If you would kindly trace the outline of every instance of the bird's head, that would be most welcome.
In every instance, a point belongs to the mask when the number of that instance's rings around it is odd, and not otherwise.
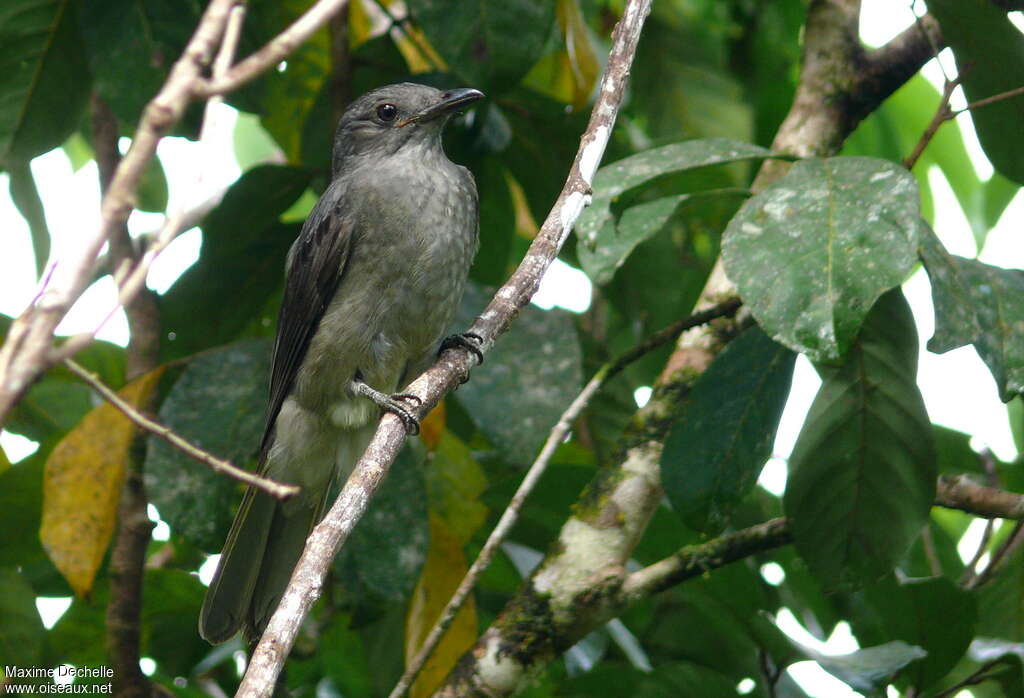
[[[443,91],[429,86],[412,83],[399,83],[372,90],[351,103],[340,120],[335,136],[332,169],[335,177],[340,172],[342,160],[357,155],[391,154],[408,145],[440,145],[440,135],[450,116],[484,96],[482,92],[471,88],[458,88]]]

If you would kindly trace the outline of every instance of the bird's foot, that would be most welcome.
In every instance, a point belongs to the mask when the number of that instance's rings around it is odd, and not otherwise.
[[[364,382],[358,375],[351,383],[351,388],[353,392],[369,399],[383,410],[395,414],[402,422],[409,436],[419,434],[420,428],[419,420],[401,401],[415,402],[417,408],[422,402],[418,396],[407,393],[386,394],[373,388]]]
[[[481,365],[484,360],[483,354],[481,350],[482,338],[474,332],[466,332],[448,336],[442,341],[438,352],[438,356],[448,349],[457,348],[461,348],[465,349],[474,355],[477,361],[477,365]],[[460,381],[461,385],[468,381],[468,375]]]

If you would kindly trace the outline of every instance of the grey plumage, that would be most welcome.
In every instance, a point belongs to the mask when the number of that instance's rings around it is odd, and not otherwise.
[[[483,95],[469,89],[446,91],[404,82],[370,91],[351,104],[339,123],[333,149],[332,179],[288,254],[285,291],[275,344],[267,424],[260,450],[260,472],[276,480],[301,486],[300,494],[282,504],[250,488],[232,526],[200,616],[199,633],[210,642],[222,642],[242,629],[250,640],[260,635],[280,599],[310,530],[320,518],[333,480],[346,477],[373,434],[379,412],[374,402],[353,392],[354,379],[385,393],[393,393],[433,363],[444,332],[453,319],[478,242],[478,206],[476,189],[470,172],[448,160],[440,143],[443,126],[453,112]]]

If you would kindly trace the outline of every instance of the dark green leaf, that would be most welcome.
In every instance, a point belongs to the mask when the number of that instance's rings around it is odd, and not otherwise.
[[[1017,555],[989,581],[975,591],[978,602],[978,613],[977,636],[995,638],[1016,643],[1024,643],[1024,604],[1020,603],[1024,595],[1024,557]]]
[[[220,350],[202,354],[192,361],[169,392],[159,411],[160,422],[203,449],[238,465],[244,465],[256,452],[263,429],[270,361],[270,342],[263,340],[246,340]],[[145,482],[151,500],[174,531],[203,550],[215,552],[222,543],[231,520],[231,506],[237,487],[236,483],[159,439],[150,438],[145,464]]]
[[[657,667],[636,689],[631,695],[637,698],[676,698],[680,696],[700,696],[704,698],[733,698],[737,695],[735,678],[692,662],[674,662]]]
[[[878,296],[905,280],[916,260],[919,209],[916,182],[906,170],[885,161],[868,158],[810,159],[796,163],[785,177],[746,202],[728,226],[722,244],[726,271],[761,325],[772,338],[816,361],[835,361],[845,354]]]
[[[555,0],[411,0],[408,4],[412,16],[438,54],[447,62],[452,71],[480,89],[496,92],[515,84],[539,58],[548,41],[555,16]]]
[[[308,172],[297,168],[267,165],[254,168],[246,173],[229,189],[220,205],[201,223],[204,235],[200,260],[185,272],[161,299],[164,327],[174,338],[163,348],[167,357],[178,357],[230,341],[238,336],[264,308],[267,301],[283,282],[285,257],[300,228],[299,224],[281,224],[278,219],[302,194],[311,178]]]
[[[455,397],[490,440],[504,452],[508,461],[526,467],[561,414],[578,392],[582,384],[581,353],[570,314],[563,311],[544,311],[529,305],[522,311],[509,332],[494,346],[483,365],[473,369],[472,378],[455,393]],[[472,283],[467,289],[455,323],[456,332],[464,330],[482,309],[490,297]]]
[[[140,180],[137,192],[138,196],[137,208],[142,211],[161,212],[167,209],[168,193],[168,186],[162,165],[158,157],[154,157],[149,160]]]
[[[0,476],[0,567],[15,567],[45,557],[38,534],[41,523],[43,469],[46,458],[36,455],[5,470]]]
[[[317,655],[323,674],[333,680],[341,690],[342,694],[354,696],[372,695],[371,678],[374,672],[366,657],[366,651],[358,634],[349,627],[350,619],[347,615],[338,614],[334,619],[330,627],[318,637]]]
[[[900,290],[885,294],[871,311],[842,368],[821,368],[823,384],[813,403],[789,461],[790,473],[784,500],[797,548],[826,588],[843,588],[873,582],[894,567],[926,523],[935,492],[936,464],[930,423],[915,381],[918,345],[911,312]]]
[[[165,569],[148,569],[145,573],[141,626],[143,630],[142,653],[154,659],[158,664],[160,671],[171,676],[187,676],[195,665],[208,653],[209,647],[196,633],[195,623],[205,594],[205,589],[196,576],[183,570]]]
[[[941,25],[943,36],[954,51],[968,102],[974,102],[1020,88],[1024,83],[1024,37],[1010,20],[1005,10],[988,0],[935,0],[928,6]],[[997,171],[1020,184],[1024,184],[1024,141],[1006,125],[1024,123],[1024,94],[973,109],[971,113],[981,146]]]
[[[1004,190],[999,185],[1007,181],[1000,176],[985,183],[980,180],[966,148],[960,123],[955,121],[945,125],[937,131],[915,165],[914,172],[921,194],[923,216],[930,219],[934,216],[934,198],[928,173],[934,167],[940,168],[971,226],[978,249],[982,247],[990,229],[994,226],[986,201],[990,188],[995,199],[990,206],[998,208]],[[932,118],[941,100],[940,92],[919,73],[905,84],[864,121],[844,144],[842,154],[881,157],[899,163],[912,152]]]
[[[25,162],[8,162],[10,196],[19,212],[29,225],[37,276],[42,276],[50,253],[50,236],[42,203],[29,164]]]
[[[594,283],[601,285],[606,284],[637,245],[660,231],[689,195],[677,195],[658,199],[635,206],[626,210],[617,224],[612,218],[607,219],[596,235],[596,240],[593,245],[581,244],[577,246],[577,252],[582,268]]]
[[[662,481],[671,504],[689,527],[708,533],[717,533],[726,526],[733,508],[751,490],[762,467],[770,456],[776,431],[791,383],[795,354],[772,341],[758,327],[752,327],[731,342],[704,373],[694,387],[679,418],[668,433],[661,459]]]
[[[321,90],[331,70],[329,30],[324,26],[287,56],[277,69],[268,72],[253,86],[261,92],[259,111],[262,125],[281,147],[290,163],[295,164],[302,162],[303,125],[313,109]],[[256,4],[247,20],[249,39],[263,43],[276,35],[308,9],[306,0],[285,0],[276,2]]]
[[[992,678],[1003,692],[992,695],[997,698],[1024,698],[1024,647],[1019,643],[1012,643],[990,638],[978,637],[971,645],[969,654],[974,663],[972,667],[975,671],[980,670],[982,665],[991,665],[986,675]],[[986,698],[979,691],[979,687],[971,686],[972,694],[978,698]]]
[[[947,674],[964,654],[974,635],[977,612],[975,598],[950,580],[942,577],[910,580],[900,583],[890,575],[881,583],[865,589],[863,598],[879,618],[885,639],[901,640],[922,648],[928,655],[902,671],[899,679],[905,686],[914,686],[918,693],[930,687]]]
[[[497,158],[490,157],[468,164],[475,178],[479,194],[480,220],[480,246],[470,272],[470,278],[479,283],[495,285],[503,283],[508,276],[515,233],[515,211],[505,172]]]
[[[653,201],[644,209],[634,213],[634,218],[627,231],[617,232],[615,226],[606,227],[614,221],[611,208],[621,194],[668,175],[711,165],[755,159],[763,159],[770,155],[769,151],[757,146],[723,138],[711,138],[672,144],[633,155],[601,168],[594,177],[592,204],[579,217],[575,229],[581,247],[588,247],[592,261],[585,269],[598,282],[598,275],[603,279],[619,265],[637,243],[660,229],[660,224],[650,232],[642,228],[642,216],[660,216],[667,220],[675,209],[669,199],[657,206]],[[626,241],[616,241],[616,234],[638,239],[630,244]],[[602,253],[602,244],[613,244],[617,249]]]
[[[61,144],[77,125],[90,89],[90,81],[72,0],[7,0],[0,9],[0,108],[0,168],[10,162],[24,162]]]
[[[879,646],[864,648],[847,655],[831,656],[824,655],[805,648],[806,652],[822,666],[825,670],[846,683],[853,689],[861,691],[873,691],[884,687],[895,673],[911,662],[926,656],[926,652],[920,647],[909,645],[901,641],[894,641]]]
[[[402,602],[410,597],[418,579],[426,557],[429,538],[423,457],[407,446],[400,453],[364,516],[357,524],[348,542],[335,562],[335,569],[350,589],[357,589],[359,594],[391,602]]]
[[[157,94],[167,77],[173,64],[181,54],[200,18],[202,3],[196,0],[81,0],[78,15],[88,56],[88,63],[94,74],[97,90],[120,121],[129,126],[135,124],[147,103]]]
[[[1024,288],[1024,271],[1005,269],[948,254],[933,233],[929,230],[922,233],[920,252],[931,279],[936,319],[935,335],[928,342],[928,350],[938,354],[972,342],[993,375],[1003,400],[1008,401],[1024,390],[1024,306],[1020,302]]]
[[[45,631],[35,604],[35,593],[24,577],[12,568],[0,568],[0,618],[4,619],[0,626],[0,653],[3,657],[5,665],[13,665],[26,669],[38,665],[44,639]]]

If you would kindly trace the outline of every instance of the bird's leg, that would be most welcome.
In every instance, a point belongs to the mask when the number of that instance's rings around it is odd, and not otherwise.
[[[419,433],[419,421],[406,406],[402,405],[402,400],[413,401],[418,405],[423,401],[415,395],[406,393],[386,394],[371,387],[363,379],[361,373],[357,372],[350,384],[350,388],[356,394],[368,398],[383,410],[391,412],[400,418],[408,434],[415,435]]]
[[[477,361],[477,365],[481,365],[485,361],[481,350],[482,338],[474,332],[466,332],[451,335],[442,340],[437,355],[440,356],[444,351],[454,348],[461,348],[465,349],[473,354]],[[468,380],[468,376],[460,382],[464,383]]]

